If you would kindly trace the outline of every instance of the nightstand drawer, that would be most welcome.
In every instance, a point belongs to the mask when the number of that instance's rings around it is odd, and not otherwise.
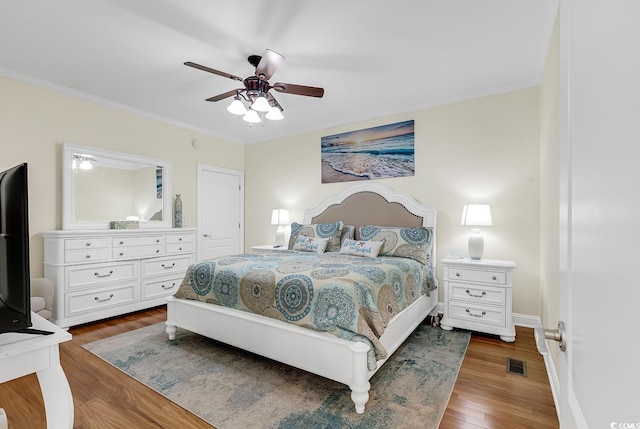
[[[506,310],[503,308],[496,308],[470,304],[469,306],[462,302],[450,301],[449,304],[449,318],[465,320],[471,322],[485,324],[489,324],[501,326],[505,326],[506,317],[505,316]]]
[[[483,286],[449,282],[449,299],[457,299],[480,303],[486,303],[505,306],[506,301],[506,296],[505,289],[500,287]]]
[[[456,281],[467,281],[489,283],[502,285],[506,284],[506,274],[502,271],[492,271],[476,270],[453,267],[449,267],[448,270],[448,279]]]

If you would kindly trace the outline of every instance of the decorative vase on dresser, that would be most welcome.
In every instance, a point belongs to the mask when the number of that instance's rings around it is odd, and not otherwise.
[[[183,278],[187,268],[195,260],[195,229],[182,229],[94,230],[66,230],[43,232],[44,244],[44,275],[54,282],[55,289],[52,316],[52,322],[63,328],[165,304],[166,297],[175,293]]]
[[[176,196],[174,202],[174,224],[175,228],[182,228],[183,224],[182,214],[182,205],[181,194],[176,194]]]
[[[479,260],[463,259],[442,259],[444,274],[444,315],[441,321],[441,329],[450,330],[455,327],[498,335],[503,341],[514,342],[516,336],[512,314],[512,273],[516,266],[514,261],[483,259]]]

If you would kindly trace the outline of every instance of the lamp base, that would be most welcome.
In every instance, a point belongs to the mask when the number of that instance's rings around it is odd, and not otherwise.
[[[469,255],[472,260],[481,260],[484,248],[484,241],[479,229],[473,229],[472,234],[470,235],[468,243]]]
[[[278,225],[275,236],[275,242],[276,246],[280,246],[280,247],[284,246],[285,236],[285,234],[284,229],[282,225]]]

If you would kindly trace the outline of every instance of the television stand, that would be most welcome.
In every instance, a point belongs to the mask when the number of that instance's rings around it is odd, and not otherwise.
[[[46,419],[48,429],[73,429],[74,407],[72,395],[68,381],[60,364],[59,343],[71,340],[71,335],[40,316],[32,312],[31,317],[34,329],[25,329],[26,333],[38,333],[37,331],[49,333],[41,336],[37,335],[22,335],[18,333],[5,333],[0,335],[0,384],[26,375],[35,373],[38,379],[44,403]],[[8,415],[12,414],[11,404],[0,404]]]

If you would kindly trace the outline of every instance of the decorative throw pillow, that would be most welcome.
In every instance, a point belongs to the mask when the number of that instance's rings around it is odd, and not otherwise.
[[[344,225],[342,230],[341,237],[341,245],[347,239],[355,239],[355,226],[353,225]]]
[[[288,250],[292,250],[298,236],[302,235],[310,237],[328,238],[328,240],[326,251],[340,251],[340,239],[342,230],[344,225],[342,221],[337,222],[318,224],[303,225],[295,222],[291,224],[291,234],[288,246]]]
[[[293,250],[307,251],[309,252],[324,253],[328,243],[329,239],[327,238],[311,237],[299,235],[294,243]]]
[[[358,241],[350,239],[346,239],[343,243],[339,253],[342,254],[360,256],[375,258],[377,257],[384,243],[376,241]]]
[[[368,225],[360,227],[359,234],[361,240],[370,241],[383,241],[384,245],[379,254],[381,256],[394,256],[410,258],[426,265],[429,261],[431,251],[432,235],[432,229],[425,227],[406,228],[398,227],[384,227]]]

